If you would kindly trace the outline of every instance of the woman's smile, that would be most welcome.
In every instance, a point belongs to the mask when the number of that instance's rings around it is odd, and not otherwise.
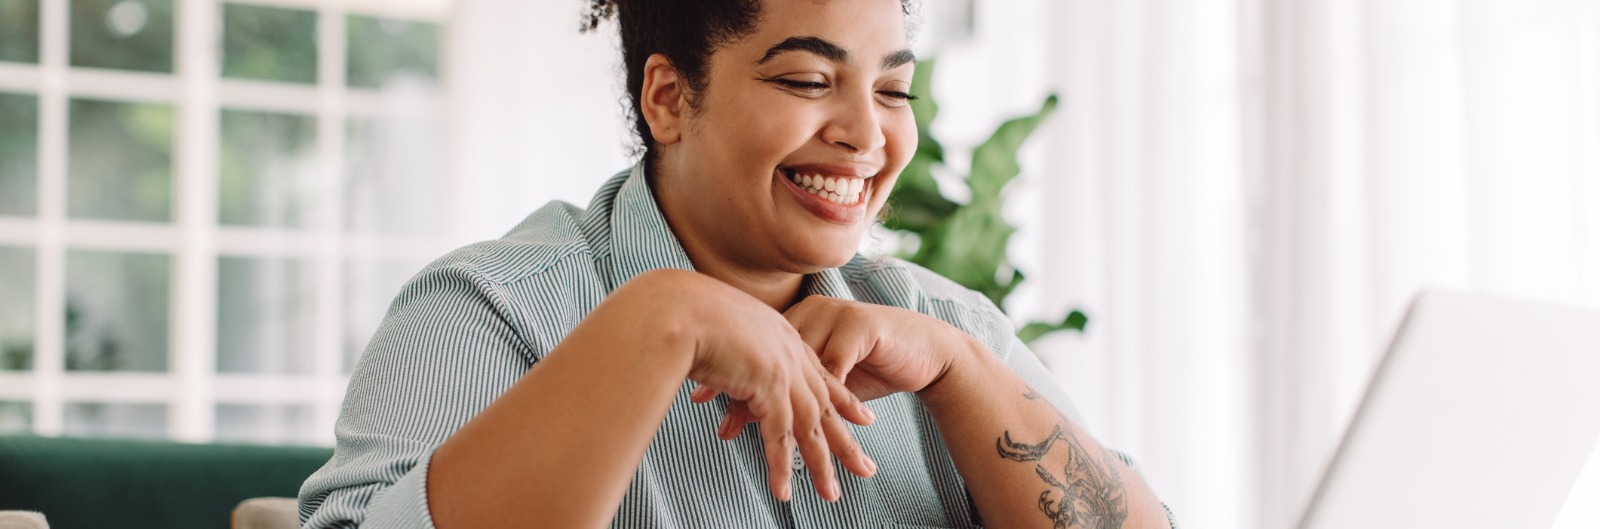
[[[780,186],[788,189],[794,200],[819,219],[836,224],[855,224],[863,218],[873,195],[874,171],[857,170],[847,167],[813,166],[801,166],[779,167],[774,172],[774,178],[783,182]]]

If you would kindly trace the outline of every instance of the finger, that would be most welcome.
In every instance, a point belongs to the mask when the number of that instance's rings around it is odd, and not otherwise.
[[[819,361],[830,374],[842,381],[846,381],[852,371],[877,345],[869,324],[857,318],[840,318],[833,327],[824,345],[816,349]]]
[[[822,498],[831,502],[837,501],[841,493],[835,474],[828,440],[824,433],[821,410],[828,405],[826,398],[827,387],[814,372],[808,375],[804,385],[795,385],[792,392],[795,403],[795,430],[800,453],[812,478],[813,486]]]
[[[750,415],[747,402],[738,400],[730,400],[724,419],[718,431],[718,438],[725,440],[731,440],[739,436],[750,421]]]
[[[864,451],[845,422],[840,418],[835,410],[828,408],[823,410],[823,428],[831,450],[849,472],[863,478],[869,478],[876,474],[877,465]]]
[[[691,393],[690,398],[692,403],[705,403],[711,401],[721,393],[708,386],[701,385],[696,387]]]
[[[822,376],[827,387],[830,402],[842,418],[858,425],[867,426],[872,424],[875,420],[875,415],[846,384],[825,371]]]
[[[783,315],[796,330],[802,340],[811,350],[820,352],[825,345],[832,330],[832,324],[826,321],[827,316],[811,308],[820,306],[820,300],[827,299],[823,296],[812,296],[796,304]]]
[[[764,388],[763,392],[750,402],[756,417],[760,422],[765,454],[768,464],[768,475],[769,487],[780,501],[788,502],[792,497],[790,457],[794,450],[793,417],[791,406],[791,399],[780,397],[789,395],[787,388]]]

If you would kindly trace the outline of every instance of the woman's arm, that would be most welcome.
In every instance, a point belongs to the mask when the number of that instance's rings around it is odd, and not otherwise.
[[[983,520],[991,527],[1148,528],[1167,529],[1170,523],[1164,508],[1138,473],[1103,447],[1026,383],[1022,377],[978,341],[960,332],[962,337],[947,371],[917,394],[934,418]]]
[[[626,285],[594,311],[514,385],[440,446],[431,457],[427,483],[429,509],[438,527],[514,527],[535,519],[552,527],[598,527],[610,522],[633,474],[689,370],[691,339],[680,323],[645,312],[649,299],[657,295],[647,281]]]
[[[818,490],[828,500],[839,497],[828,455],[835,452],[855,474],[871,475],[871,465],[839,419],[840,415],[865,423],[865,408],[825,371],[781,316],[759,302],[715,280],[689,272],[657,271],[644,274],[616,290],[515,384],[433,452],[427,476],[428,507],[438,528],[521,526],[533,519],[548,527],[602,527],[609,524],[649,444],[686,377],[752,403],[751,412],[764,415],[763,430],[773,491],[786,501],[789,493],[789,457],[797,443],[815,473]],[[838,399],[838,413],[828,412],[831,397]],[[819,433],[795,438],[794,431]]]
[[[966,483],[980,514],[989,527],[1142,528],[1169,528],[1165,510],[1138,474],[1102,447],[1037,391],[1014,369],[977,339],[945,322],[911,310],[813,295],[790,308],[785,314],[829,370],[865,401],[900,391],[915,392],[933,416],[951,456]],[[729,410],[736,422],[748,419],[736,402]]]

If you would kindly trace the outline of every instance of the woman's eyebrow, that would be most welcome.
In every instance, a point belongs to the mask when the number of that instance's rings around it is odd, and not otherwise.
[[[846,63],[850,62],[850,54],[841,47],[831,42],[821,38],[812,36],[790,37],[769,48],[764,55],[757,63],[758,65],[766,63],[780,54],[791,51],[804,51],[812,53],[835,62]]]
[[[809,52],[835,62],[848,64],[851,60],[849,52],[843,48],[823,38],[811,36],[790,37],[769,48],[757,63],[759,65],[764,64],[781,54],[792,51],[802,51]],[[905,64],[916,61],[914,53],[908,49],[904,49],[887,54],[884,58],[882,64],[882,70],[890,70]]]
[[[886,55],[883,61],[882,69],[887,71],[908,63],[914,62],[916,58],[913,52],[909,49],[904,49]]]

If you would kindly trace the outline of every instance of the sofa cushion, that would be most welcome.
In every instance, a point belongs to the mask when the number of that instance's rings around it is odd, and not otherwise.
[[[303,480],[329,459],[333,450],[326,448],[183,443],[119,440],[0,436],[0,510],[31,510],[45,513],[52,529],[84,529],[110,527],[215,528],[227,525],[234,508],[247,498],[268,496],[295,497]]]

